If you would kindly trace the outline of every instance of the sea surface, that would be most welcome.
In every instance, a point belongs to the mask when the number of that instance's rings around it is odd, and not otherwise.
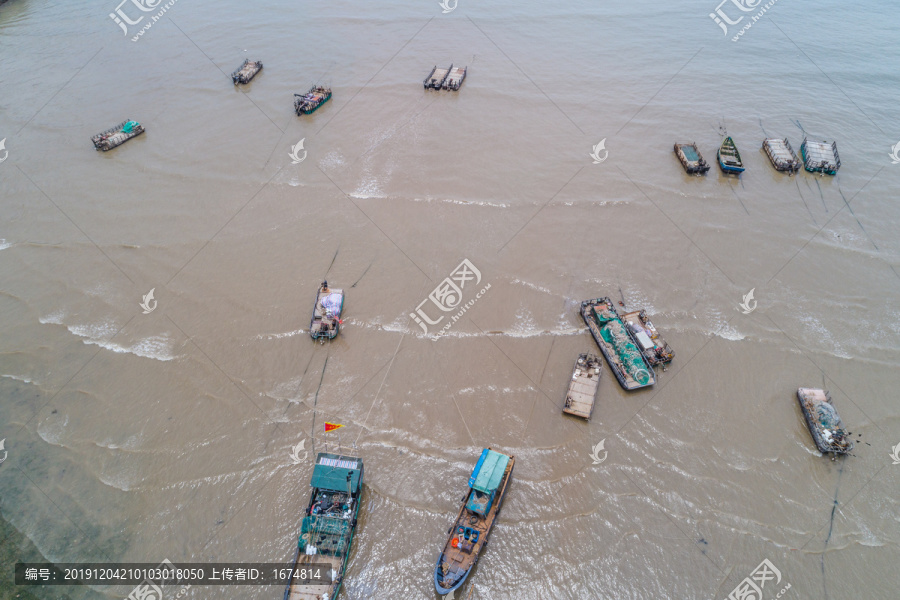
[[[0,7],[0,182],[0,452],[0,514],[12,539],[27,539],[45,560],[57,562],[285,562],[293,555],[315,454],[340,442],[365,460],[364,503],[341,600],[436,599],[431,572],[479,452],[488,446],[516,455],[515,474],[490,543],[457,600],[724,599],[767,559],[779,577],[764,580],[763,598],[895,600],[900,541],[900,417],[900,163],[900,52],[897,12],[883,3],[781,0],[770,5],[750,0],[667,2],[346,2],[193,0],[126,2],[9,0]],[[560,414],[576,355],[597,349],[579,315],[580,301],[604,296],[647,313],[677,354],[654,387],[626,394],[605,366],[593,418],[588,423]],[[857,445],[852,455],[834,461],[817,453],[794,396],[799,386],[827,388]],[[788,138],[796,151],[805,137],[837,142],[842,163],[837,176],[776,173],[760,146],[765,137]],[[342,334],[329,344],[314,343],[306,332],[317,286],[323,279],[346,292]],[[108,153],[94,151],[89,137],[126,119],[142,122],[147,132]],[[281,587],[193,587],[182,598],[281,599]],[[28,588],[41,599],[124,599],[131,587]],[[466,259],[478,275],[445,302],[460,308],[443,314],[428,298]],[[425,91],[421,84],[434,65],[469,67],[460,92]],[[332,86],[334,98],[309,117],[292,113],[293,96],[316,83]],[[705,177],[686,175],[671,149],[674,142],[694,142],[713,167]],[[722,175],[714,161],[725,134],[734,137],[748,170],[740,177]],[[234,87],[229,75],[247,57],[265,65],[250,85]],[[425,330],[410,316],[418,308],[440,323]],[[723,29],[709,16],[718,9],[736,24]],[[117,8],[137,25],[115,23]],[[326,436],[324,421],[344,425]]]

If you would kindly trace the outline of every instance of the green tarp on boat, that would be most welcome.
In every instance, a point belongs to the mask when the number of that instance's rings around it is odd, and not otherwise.
[[[509,462],[509,456],[487,449],[485,449],[470,479],[470,485],[473,489],[490,494],[498,488],[502,480],[504,473]]]
[[[344,457],[332,454],[320,453],[313,472],[311,487],[347,493],[354,493],[359,489],[361,472],[360,463],[356,458]]]

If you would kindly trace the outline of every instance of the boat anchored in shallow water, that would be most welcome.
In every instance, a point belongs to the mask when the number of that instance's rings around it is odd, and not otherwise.
[[[141,134],[145,131],[144,127],[136,121],[126,120],[118,125],[100,133],[92,136],[91,140],[97,150],[107,151],[118,146],[135,137]]]
[[[440,90],[444,84],[453,67],[452,63],[449,68],[439,68],[435,65],[429,75],[425,79],[423,83],[425,89],[433,89]]]
[[[740,154],[732,138],[726,136],[717,152],[717,157],[720,168],[724,173],[731,174],[741,174],[745,169]]]
[[[458,91],[466,76],[467,72],[467,67],[460,68],[451,66],[451,69],[441,87],[446,90]]]
[[[363,462],[361,458],[340,453],[323,452],[318,454],[311,481],[312,493],[304,516],[293,562],[293,580],[287,584],[283,600],[335,600],[341,588],[359,513],[363,479]],[[308,572],[313,570],[313,577],[319,579],[318,569],[323,567],[329,570],[328,582],[309,582]]]
[[[776,170],[790,173],[791,174],[800,170],[800,161],[793,149],[787,138],[782,139],[772,138],[766,138],[763,142],[762,146]]]
[[[657,330],[650,320],[645,309],[626,313],[621,317],[646,360],[652,366],[663,365],[663,369],[674,357],[674,352],[666,342],[662,340]]]
[[[705,160],[699,152],[696,143],[685,144],[677,142],[674,146],[674,150],[679,160],[682,164],[686,172],[690,174],[704,174],[708,172],[710,168],[709,164]]]
[[[297,116],[304,114],[310,114],[316,111],[322,105],[333,97],[331,88],[315,85],[306,94],[294,94],[295,98],[294,105]]]
[[[829,143],[825,141],[811,141],[805,137],[800,148],[804,163],[805,169],[810,172],[817,172],[831,175],[835,175],[841,165],[836,142]]]
[[[852,450],[854,445],[848,434],[844,429],[843,423],[834,406],[829,392],[821,389],[805,388],[798,388],[797,396],[804,418],[818,450],[824,454],[846,454]]]
[[[563,410],[564,413],[590,420],[599,386],[601,376],[602,360],[597,356],[587,353],[583,353],[578,356],[568,389]]]
[[[338,335],[342,323],[341,316],[344,298],[342,289],[328,287],[328,282],[324,280],[318,291],[310,324],[310,334],[313,339],[319,339],[323,342],[327,339],[332,339]]]
[[[241,65],[241,66],[232,73],[232,77],[234,85],[241,84],[245,84],[252,80],[262,69],[263,65],[261,61],[249,61],[249,59],[245,59]]]
[[[608,297],[583,301],[581,305],[581,315],[619,383],[626,391],[654,385],[656,381],[653,369],[649,364]]]
[[[437,561],[434,572],[434,584],[437,592],[442,595],[448,594],[462,586],[478,559],[478,555],[486,545],[488,535],[495,522],[511,478],[515,460],[514,456],[508,455],[486,447],[482,452],[469,480],[469,490],[462,500],[463,504],[454,523],[448,531],[448,539]]]

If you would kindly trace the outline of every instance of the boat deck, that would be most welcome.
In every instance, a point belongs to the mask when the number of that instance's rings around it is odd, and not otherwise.
[[[625,322],[647,361],[652,367],[662,363],[664,370],[666,365],[674,358],[674,352],[661,337],[643,309],[624,314],[621,318]]]
[[[805,167],[807,171],[834,174],[840,166],[840,162],[835,141],[830,143],[823,141],[812,141],[805,139],[801,146],[801,152],[803,156]]]
[[[800,169],[800,162],[787,139],[768,138],[763,141],[763,146],[772,163],[776,170],[794,172]]]
[[[294,584],[292,583],[284,600],[320,600],[327,595],[330,599],[335,587],[334,583],[330,584],[315,585],[303,584]],[[321,565],[330,565],[333,573],[341,573],[342,570],[341,559],[335,556],[326,556],[318,554],[314,555],[307,555],[302,552],[299,556],[295,566],[301,569],[306,565],[314,564]]]
[[[590,419],[593,410],[602,372],[602,360],[595,355],[584,353],[578,357],[568,389],[563,412],[586,419]]]
[[[236,84],[240,83],[245,84],[251,80],[262,70],[263,66],[262,61],[249,61],[249,59],[245,59],[241,66],[232,73],[233,82]]]
[[[704,174],[709,171],[709,165],[700,154],[698,149],[695,143],[687,144],[675,143],[674,150],[685,170],[690,174]]]
[[[634,373],[630,373],[616,349],[612,344],[605,339],[597,320],[596,315],[600,315],[602,320],[606,319],[603,313],[608,311],[612,317],[611,321],[617,321],[623,330],[624,324],[608,298],[603,298],[582,302],[581,313],[583,319],[620,385],[627,391],[654,385],[656,381],[654,372],[639,349],[631,343],[632,348],[627,346],[630,341],[623,346],[623,350],[628,354],[634,369]],[[636,377],[644,381],[639,381]]]
[[[430,74],[424,81],[424,88],[441,89],[448,76],[453,69],[452,63],[449,68],[439,68],[435,66]]]
[[[317,297],[310,326],[310,332],[313,338],[317,338],[321,336],[328,337],[333,337],[337,335],[340,317],[340,313],[329,318],[323,303],[324,298],[331,294],[339,294],[343,298],[343,290],[339,288],[329,288],[325,292],[320,286]]]
[[[458,90],[466,76],[466,68],[453,67],[449,72],[446,79],[443,84],[442,88],[447,89]]]

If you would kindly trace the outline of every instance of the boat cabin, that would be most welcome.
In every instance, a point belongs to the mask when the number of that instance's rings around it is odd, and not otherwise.
[[[501,483],[509,461],[509,456],[488,449],[484,449],[470,477],[468,485],[472,490],[466,505],[467,509],[482,516],[486,516],[492,507],[496,493]]]

